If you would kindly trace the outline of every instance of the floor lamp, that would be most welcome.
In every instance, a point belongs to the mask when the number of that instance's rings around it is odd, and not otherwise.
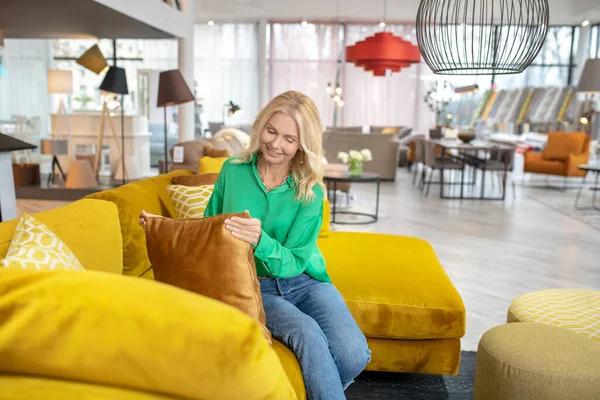
[[[195,100],[194,96],[184,79],[179,69],[174,70],[164,71],[159,74],[159,85],[158,92],[157,107],[164,107],[164,152],[164,164],[165,172],[168,172],[167,123],[167,107],[170,106],[183,104]]]
[[[62,136],[61,121],[63,121],[66,129],[69,151],[70,156],[73,157],[74,153],[72,147],[72,143],[71,134],[67,112],[65,104],[64,95],[72,94],[73,90],[73,78],[72,71],[68,70],[48,70],[47,78],[48,80],[48,90],[49,94],[59,94],[59,102],[58,111],[56,117],[56,123],[53,129],[54,136],[58,138]]]
[[[111,66],[108,71],[100,87],[100,90],[106,92],[120,95],[121,125],[121,143],[120,158],[122,165],[122,184],[125,184],[126,178],[125,156],[124,127],[124,95],[128,93],[128,88],[125,70],[119,67]],[[103,136],[103,123],[105,115],[108,111],[106,100],[103,106],[103,111],[101,123],[101,132],[99,140],[99,146],[98,150],[100,150]],[[110,120],[112,129],[114,135],[114,128],[112,125],[112,120]],[[96,155],[98,158],[98,153]]]

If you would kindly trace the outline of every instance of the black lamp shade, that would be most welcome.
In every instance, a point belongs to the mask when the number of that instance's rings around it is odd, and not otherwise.
[[[92,71],[97,74],[100,74],[105,71],[108,67],[106,60],[97,44],[90,48],[78,58],[76,62],[81,65],[87,69]]]
[[[234,104],[231,100],[230,102],[230,106],[229,111],[231,115],[234,115],[242,109],[236,104]]]
[[[111,66],[108,71],[103,81],[100,86],[100,90],[116,94],[121,94],[123,95],[128,94],[128,89],[126,75],[125,71],[123,68]]]
[[[180,71],[177,68],[176,70],[162,71],[159,76],[159,85],[158,92],[157,107],[164,107],[186,103],[194,100],[194,96],[184,79]]]

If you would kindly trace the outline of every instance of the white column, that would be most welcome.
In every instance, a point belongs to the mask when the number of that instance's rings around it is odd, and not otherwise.
[[[267,104],[269,100],[268,97],[268,81],[266,71],[267,71],[266,58],[268,49],[266,48],[267,42],[267,23],[266,19],[261,19],[258,24],[258,68],[259,106],[259,110]]]
[[[178,39],[178,64],[181,72],[188,85],[193,93],[194,87],[194,31],[195,9],[195,0],[179,0],[182,5],[182,10],[185,14],[187,23],[186,36]],[[178,122],[179,130],[179,142],[193,140],[195,137],[195,128],[194,105],[193,101],[179,106],[179,118]]]
[[[16,198],[14,182],[12,170],[12,161],[10,152],[0,152],[0,170],[5,172],[0,175],[0,214],[1,218],[0,221],[7,221],[17,217]]]
[[[590,42],[591,26],[589,25],[584,27],[580,27],[579,34],[579,40],[577,48],[577,51],[574,56],[574,63],[576,66],[573,70],[572,80],[571,84],[576,87],[578,84],[580,76],[584,66],[585,62],[590,56]]]

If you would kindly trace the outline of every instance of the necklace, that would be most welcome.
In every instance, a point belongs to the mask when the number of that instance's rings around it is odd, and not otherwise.
[[[266,191],[269,192],[283,185],[288,179],[290,175],[290,171],[288,173],[281,182],[281,183],[275,186],[273,186],[267,185],[262,175],[260,163],[259,164],[257,170],[262,183],[265,187]]]

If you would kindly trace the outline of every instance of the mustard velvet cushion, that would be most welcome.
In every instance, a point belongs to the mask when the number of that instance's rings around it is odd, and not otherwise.
[[[123,260],[123,250],[117,208],[113,203],[103,201],[83,199],[45,212],[34,214],[33,217],[45,225],[60,238],[73,253],[86,270],[104,271],[120,274],[122,270]],[[0,223],[0,259],[4,258],[12,241],[16,227],[20,220],[20,218]]]
[[[51,230],[42,223],[28,214],[24,214],[21,218],[15,230],[14,236],[12,240],[6,256],[7,257],[0,261],[0,267],[18,269],[27,269],[43,271],[64,270],[84,271],[84,268],[65,243]]]
[[[157,282],[100,272],[75,273],[67,271],[0,270],[0,373],[19,375],[29,375],[119,387],[190,399],[295,399],[296,395],[274,351],[265,339],[258,323],[238,310],[223,303]]]
[[[192,171],[178,170],[170,173],[129,183],[114,189],[98,192],[85,197],[88,198],[105,200],[116,204],[121,228],[121,237],[123,248],[123,274],[135,276],[141,276],[151,268],[147,254],[144,231],[138,222],[141,211],[145,209],[148,213],[170,217],[174,217],[175,213],[166,187],[171,184],[172,178],[178,176],[193,175]],[[87,264],[80,259],[85,267]]]
[[[198,174],[202,174],[217,173],[221,171],[223,165],[228,159],[228,157],[217,157],[213,158],[213,157],[204,156],[199,159]]]
[[[372,338],[425,339],[461,338],[465,332],[465,310],[463,301],[445,272],[430,244],[425,241],[411,237],[366,233],[332,232],[329,237],[318,240],[318,245],[326,259],[328,271],[334,283],[341,293],[358,324],[365,335]]]
[[[600,344],[600,291],[583,289],[547,289],[524,294],[519,296],[512,301],[507,314],[507,322],[538,322],[553,325],[574,331],[591,338]]]

